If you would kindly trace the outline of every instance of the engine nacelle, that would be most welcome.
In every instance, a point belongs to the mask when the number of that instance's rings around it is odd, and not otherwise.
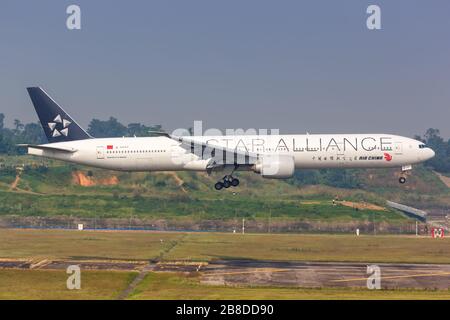
[[[294,159],[292,156],[282,155],[266,155],[259,159],[255,164],[253,168],[254,172],[261,174],[264,178],[283,179],[289,178],[294,175],[295,167]]]

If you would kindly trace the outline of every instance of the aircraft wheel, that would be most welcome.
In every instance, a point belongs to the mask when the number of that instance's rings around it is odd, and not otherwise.
[[[231,184],[228,180],[224,180],[222,184],[223,184],[223,187],[228,188],[232,185]]]
[[[221,182],[217,182],[214,186],[216,190],[220,191],[224,186],[225,185]]]
[[[399,180],[400,185],[401,184],[405,184],[406,182],[406,178],[404,177],[400,177]]]
[[[234,187],[237,187],[238,186],[240,182],[239,179],[235,178],[234,177],[231,181],[231,185]]]

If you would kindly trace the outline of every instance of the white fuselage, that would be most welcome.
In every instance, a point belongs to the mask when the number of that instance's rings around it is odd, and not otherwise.
[[[191,137],[195,140],[234,150],[249,152],[263,156],[267,154],[279,154],[293,157],[296,169],[309,168],[375,168],[407,166],[425,161],[434,156],[434,152],[419,141],[401,136],[385,134],[313,134],[309,135],[208,136]],[[210,159],[192,153],[187,150],[177,141],[164,136],[159,137],[131,138],[102,138],[53,143],[48,146],[66,148],[77,150],[72,153],[38,149],[30,147],[28,152],[30,154],[106,169],[126,171],[201,171],[205,170]]]

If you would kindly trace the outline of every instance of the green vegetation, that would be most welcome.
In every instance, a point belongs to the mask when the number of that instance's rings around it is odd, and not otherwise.
[[[281,299],[296,300],[301,299],[314,300],[319,299],[342,300],[381,299],[450,299],[450,291],[438,290],[375,290],[344,288],[320,288],[316,289],[306,288],[278,287],[269,287],[265,286],[255,287],[236,286],[238,287],[220,285],[212,287],[209,285],[201,284],[198,278],[166,273],[150,273],[138,286],[129,299],[142,299],[155,300],[162,299],[185,300],[191,299],[195,300],[206,299],[240,300]]]
[[[279,234],[251,234],[197,233],[171,233],[75,231],[49,230],[18,230],[0,229],[0,258],[29,259],[39,257],[47,259],[80,259],[90,260],[101,259],[132,260],[197,261],[208,261],[220,259],[246,259],[292,261],[327,261],[413,263],[450,263],[450,238],[435,239],[411,236],[362,236],[358,237],[351,235],[301,235]]]
[[[217,177],[191,172],[165,173],[126,173],[87,168],[25,156],[0,158],[6,164],[0,172],[0,216],[10,215],[43,217],[56,216],[72,216],[90,218],[114,218],[127,217],[201,220],[209,219],[226,220],[240,218],[268,220],[269,215],[273,222],[281,220],[328,221],[367,221],[401,223],[408,221],[403,215],[393,210],[373,210],[369,208],[363,210],[341,205],[333,205],[332,199],[337,198],[351,201],[372,203],[384,206],[384,199],[375,193],[362,190],[351,190],[320,186],[298,186],[291,182],[267,180],[250,173],[240,173],[242,184],[239,188],[216,192],[212,187]],[[21,168],[18,172],[16,165],[22,163]],[[448,192],[445,188],[440,192]]]
[[[64,270],[59,271],[51,270],[0,270],[0,300],[80,300],[84,299],[89,300],[99,300],[116,299],[121,292],[128,286],[137,274],[137,272],[92,271],[83,271],[81,277],[81,290],[68,290],[66,286],[66,281],[68,276]]]
[[[303,204],[299,201],[289,200],[280,201],[245,198],[241,199],[194,199],[182,196],[170,196],[162,199],[154,196],[142,196],[138,197],[126,196],[117,198],[112,195],[62,195],[42,195],[22,193],[13,193],[0,191],[0,214],[7,215],[44,216],[61,215],[83,217],[99,217],[103,218],[120,217],[126,217],[165,218],[216,219],[234,219],[239,209],[239,217],[255,219],[262,218],[268,219],[271,209],[271,216],[274,220],[281,218],[285,219],[324,220],[340,220],[347,221],[354,220],[367,221],[371,219],[379,221],[403,222],[407,220],[404,216],[391,210],[382,211],[368,210],[356,210],[350,207],[338,205],[333,206],[331,200],[325,200],[312,204]]]
[[[450,138],[447,142],[441,137],[438,129],[429,128],[423,136],[416,136],[415,139],[423,141],[425,143],[435,151],[436,155],[434,158],[428,161],[428,165],[438,172],[446,173],[450,173]]]
[[[177,233],[120,232],[102,232],[58,230],[22,230],[0,229],[0,258],[27,259],[41,257],[47,259],[60,259],[115,260],[143,260],[157,259],[171,248],[182,238],[183,234]]]
[[[421,208],[445,208],[450,206],[449,188],[432,172],[424,167],[418,166],[405,187],[399,188],[395,175],[397,170],[359,170],[345,171],[358,178],[360,189],[349,189],[332,187],[321,184],[315,185],[305,185],[297,181],[298,177],[285,181],[265,180],[259,176],[251,173],[238,173],[242,182],[239,188],[216,192],[212,186],[219,176],[188,172],[166,173],[134,173],[116,172],[89,168],[26,156],[2,156],[0,162],[3,166],[0,170],[0,216],[28,216],[35,217],[72,216],[82,218],[109,218],[174,219],[182,221],[202,221],[210,219],[228,221],[245,218],[249,221],[266,221],[270,218],[273,223],[281,221],[304,221],[311,222],[324,221],[347,222],[388,222],[392,224],[408,223],[409,219],[397,211],[386,208],[385,210],[361,209],[340,205],[333,205],[332,199],[336,198],[353,202],[373,204],[384,207],[386,199],[400,202]]]
[[[239,188],[216,192],[212,187],[218,176],[187,172],[167,173],[133,173],[117,172],[88,168],[26,156],[2,157],[5,166],[0,172],[0,219],[4,225],[11,225],[11,221],[17,221],[12,225],[57,226],[75,227],[76,220],[84,223],[87,228],[104,228],[153,227],[169,230],[214,230],[227,231],[240,230],[242,218],[246,219],[247,232],[316,232],[352,232],[359,227],[364,234],[376,229],[378,233],[414,233],[414,221],[401,213],[385,207],[385,199],[391,200],[422,208],[448,208],[450,204],[449,190],[434,173],[423,167],[417,168],[405,188],[400,188],[394,176],[395,170],[372,170],[356,172],[363,183],[360,189],[348,189],[317,185],[296,186],[292,181],[263,180],[260,176],[250,173],[238,173],[242,182]],[[349,207],[338,202],[333,204],[335,198],[348,201]],[[110,223],[111,219],[121,219]],[[18,162],[23,164],[16,169]]]
[[[15,118],[14,123],[14,129],[5,128],[4,123],[5,116],[0,112],[0,154],[14,154],[23,153],[24,151],[20,151],[16,146],[16,144],[24,143],[35,144],[45,143],[46,139],[45,135],[40,123],[30,123],[25,125]]]
[[[334,261],[363,262],[434,263],[450,263],[450,239],[439,241],[429,238],[422,238],[399,236],[362,236],[358,237],[351,235],[327,235],[249,234],[245,235],[235,234],[203,233],[199,234],[195,233],[188,235],[163,258],[167,260],[179,260],[208,261],[216,259],[243,259],[266,260],[295,261]]]
[[[0,229],[0,259],[49,260],[96,260],[147,261],[151,259],[166,261],[209,261],[217,259],[253,259],[295,261],[331,261],[414,263],[450,263],[450,239],[437,239],[396,236],[363,236],[359,237],[339,235],[262,235],[258,234],[246,235],[211,233],[160,233],[138,232],[108,232],[41,230],[20,230]],[[128,299],[450,299],[450,290],[372,290],[349,288],[322,288],[318,289],[289,287],[210,285],[201,283],[198,273],[185,274],[150,272],[129,295]],[[117,299],[137,275],[137,272],[87,271],[82,272],[81,290],[66,290],[67,275],[65,271],[0,269],[0,299]]]
[[[234,300],[285,299],[312,299],[349,300],[372,299],[450,299],[450,290],[374,290],[347,288],[317,288],[270,287],[264,286],[255,287],[237,286],[213,286],[201,284],[197,276],[188,276],[180,274],[164,273],[149,273],[131,294],[128,299],[156,300],[163,299],[175,300],[226,299]],[[102,300],[117,299],[120,293],[124,291],[136,276],[137,272],[91,271],[82,271],[81,290],[67,290],[66,285],[67,275],[64,270],[59,271],[51,270],[0,270],[0,300],[15,300],[19,299],[30,300]]]

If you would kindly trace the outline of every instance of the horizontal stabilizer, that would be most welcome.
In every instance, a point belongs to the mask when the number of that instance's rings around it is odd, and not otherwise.
[[[38,149],[46,151],[55,151],[60,152],[73,153],[77,151],[77,150],[72,148],[68,148],[56,147],[48,145],[38,145],[24,144],[20,144],[16,146],[23,147]]]

